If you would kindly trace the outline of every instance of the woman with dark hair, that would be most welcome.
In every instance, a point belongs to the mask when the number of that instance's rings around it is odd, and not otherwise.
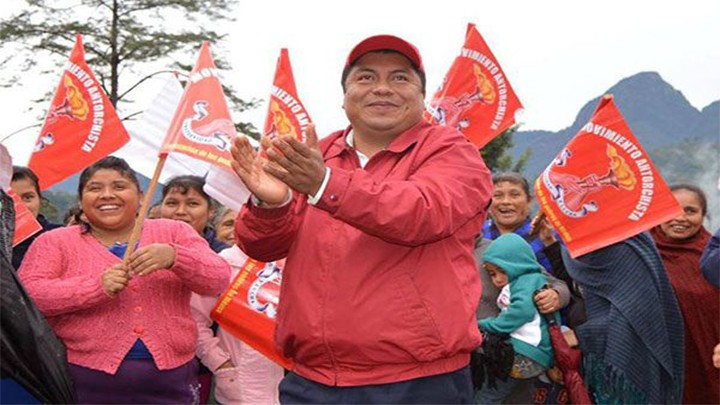
[[[135,224],[141,193],[135,173],[124,160],[112,156],[100,160],[82,172],[78,188],[81,211],[77,216],[78,225],[55,229],[40,236],[31,246],[19,271],[19,275],[28,292],[66,347],[70,370],[80,403],[193,403],[197,401],[197,363],[194,358],[198,332],[190,312],[190,293],[219,294],[228,282],[230,269],[226,262],[209,249],[206,243],[191,227],[179,222],[159,219],[145,221],[136,250],[125,265],[122,260]]]
[[[503,234],[510,233],[515,233],[523,237],[532,247],[538,260],[549,273],[563,265],[560,256],[560,246],[553,232],[547,232],[531,235],[532,221],[529,214],[532,198],[528,181],[518,173],[508,172],[493,176],[494,189],[490,209],[491,217],[484,223],[483,234],[485,238],[493,240]]]
[[[42,227],[40,231],[13,247],[12,264],[16,270],[19,268],[28,249],[34,240],[42,233],[62,226],[50,222],[39,212],[43,198],[39,186],[39,180],[33,171],[26,167],[18,166],[13,166],[13,173],[11,181],[11,189],[19,196],[21,200],[35,217]]]
[[[211,249],[217,254],[231,246],[217,239],[215,229],[211,226],[210,221],[214,215],[216,203],[203,189],[205,182],[205,178],[195,175],[182,175],[171,178],[162,189],[162,197],[159,209],[159,217],[184,222],[188,224],[202,237],[207,241]],[[201,384],[200,395],[200,404],[206,404],[211,396],[212,373],[202,362],[199,372],[199,379]],[[217,325],[212,327],[216,329]]]
[[[703,227],[703,221],[707,211],[707,199],[703,191],[696,186],[688,184],[678,184],[670,188],[683,210],[681,215],[652,229],[651,234],[662,257],[665,268],[675,293],[684,319],[685,329],[685,389],[683,399],[683,403],[720,403],[720,371],[713,366],[711,353],[720,340],[720,292],[703,277],[700,268],[700,258],[710,239],[710,233]]]
[[[217,203],[203,190],[205,181],[203,177],[192,175],[182,175],[171,178],[163,187],[160,208],[160,217],[177,220],[188,223],[209,243],[211,248],[217,253],[231,246],[217,239],[215,230],[211,225],[211,219],[214,215]]]
[[[567,287],[572,285],[572,281],[568,275],[563,264],[560,249],[560,244],[547,220],[539,216],[532,220],[529,214],[532,199],[528,181],[518,173],[508,172],[493,176],[494,187],[490,209],[490,216],[486,221],[483,228],[483,238],[491,240],[497,239],[501,234],[514,233],[524,238],[531,246],[538,261],[549,274],[564,282],[560,289],[556,288],[545,290],[535,299],[541,313],[548,313],[559,310],[570,302],[570,294]],[[538,231],[532,232],[536,227]]]
[[[518,173],[509,172],[493,176],[494,189],[490,210],[491,215],[485,223],[481,237],[476,240],[474,255],[478,264],[483,290],[477,313],[478,319],[497,316],[499,311],[496,302],[500,291],[491,281],[488,272],[484,270],[482,258],[485,248],[494,240],[504,234],[515,233],[522,237],[531,246],[537,260],[543,267],[543,272],[547,276],[549,288],[544,289],[534,296],[534,301],[540,313],[545,314],[561,310],[571,303],[571,293],[568,286],[572,283],[563,265],[560,250],[560,245],[547,221],[536,217],[534,225],[538,228],[537,232],[531,233],[533,223],[529,215],[531,198],[529,185],[526,179]],[[541,383],[532,378],[522,381],[517,385],[508,399],[509,403],[531,403],[536,393],[536,384],[552,387],[550,383]],[[556,385],[551,396],[555,395],[560,390]]]

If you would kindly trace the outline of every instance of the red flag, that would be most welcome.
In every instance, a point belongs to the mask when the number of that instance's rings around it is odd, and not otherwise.
[[[263,135],[272,138],[283,135],[284,136],[288,135],[300,140],[304,140],[304,131],[311,120],[298,96],[287,49],[283,48],[278,59],[275,76],[273,83]]]
[[[458,128],[474,144],[481,148],[497,136],[515,123],[515,114],[522,106],[497,60],[473,24],[468,24],[465,42],[460,54],[456,59],[445,77],[442,85],[435,94],[426,113],[426,119],[440,124]]]
[[[540,207],[564,241],[573,258],[628,238],[680,215],[681,208],[645,151],[632,133],[613,101],[612,96],[604,96],[591,118],[545,170],[535,183],[535,189]]]
[[[238,274],[226,291],[221,295],[211,313],[211,318],[217,322],[223,328],[252,347],[256,350],[286,369],[292,369],[292,362],[280,354],[274,345],[275,319],[278,305],[282,275],[282,270],[273,263],[265,263],[249,258],[240,270]]]
[[[34,234],[42,230],[42,227],[30,211],[21,200],[19,196],[11,189],[9,189],[8,194],[13,200],[15,212],[15,228],[13,236],[13,247],[16,246]]]
[[[232,170],[230,164],[231,159],[230,147],[236,133],[218,75],[218,71],[211,56],[208,43],[203,42],[197,62],[189,78],[182,98],[171,123],[160,151],[160,155],[167,154],[174,151],[183,153],[195,158]]]
[[[81,34],[77,34],[75,46],[65,68],[28,165],[38,175],[40,188],[44,190],[78,172],[118,149],[129,140],[128,134],[118,117],[116,111],[86,63],[84,57],[84,51]]]

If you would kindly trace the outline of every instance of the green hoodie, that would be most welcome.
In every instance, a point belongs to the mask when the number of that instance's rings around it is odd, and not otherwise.
[[[553,354],[550,342],[546,318],[539,314],[535,306],[533,298],[535,292],[547,284],[547,279],[541,272],[542,267],[538,262],[530,245],[519,235],[511,233],[502,235],[493,241],[483,254],[483,262],[493,264],[501,268],[508,277],[510,297],[510,301],[507,309],[502,311],[497,317],[480,320],[478,324],[481,330],[499,333],[510,333],[514,351],[539,363],[547,368],[553,365]],[[539,316],[539,330],[530,331],[530,335],[540,336],[539,344],[535,345],[528,342],[527,333],[528,329],[532,329],[532,322],[538,314]],[[523,340],[518,338],[526,336]]]

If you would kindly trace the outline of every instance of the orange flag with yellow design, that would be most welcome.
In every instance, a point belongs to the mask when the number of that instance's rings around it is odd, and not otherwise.
[[[200,160],[205,161],[232,171],[230,149],[233,140],[236,136],[236,132],[219,78],[218,71],[211,56],[208,43],[203,42],[197,62],[189,77],[182,98],[173,118],[160,151],[160,156],[172,152],[180,152]]]
[[[304,138],[304,132],[311,120],[298,96],[287,48],[283,48],[278,59],[277,65],[269,102],[268,111],[264,128],[263,136],[274,138],[278,136],[291,136],[302,141]]]
[[[426,120],[457,128],[474,144],[481,148],[515,123],[515,114],[522,106],[497,60],[473,24],[468,24],[465,42],[460,52],[444,79],[443,84],[436,92],[426,112]]]
[[[38,175],[40,188],[44,190],[62,181],[115,151],[129,141],[129,136],[116,113],[115,109],[85,61],[83,44],[81,35],[77,33],[75,46],[65,67],[28,165]]]
[[[540,207],[565,243],[572,257],[576,257],[626,239],[680,215],[681,209],[677,201],[645,151],[631,131],[614,102],[612,96],[604,96],[590,119],[536,180],[535,189]]]

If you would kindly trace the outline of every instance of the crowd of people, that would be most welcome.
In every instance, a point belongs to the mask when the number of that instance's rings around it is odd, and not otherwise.
[[[291,137],[264,138],[262,160],[245,137],[238,137],[232,147],[233,169],[252,194],[239,213],[220,206],[203,190],[204,178],[192,175],[176,176],[165,183],[160,201],[145,221],[136,246],[129,246],[143,193],[133,169],[123,160],[109,155],[81,172],[77,207],[62,226],[50,223],[39,213],[41,194],[37,177],[27,168],[15,167],[11,186],[42,226],[42,230],[14,248],[12,261],[25,288],[67,350],[67,360],[78,403],[253,403],[566,403],[548,324],[562,325],[565,344],[582,351],[581,375],[593,403],[720,403],[720,236],[706,231],[707,199],[701,188],[683,183],[670,188],[684,211],[681,216],[615,244],[573,258],[543,215],[531,215],[532,195],[528,181],[518,173],[491,174],[477,150],[458,130],[424,121],[425,69],[417,48],[400,38],[384,35],[366,38],[351,50],[342,73],[343,107],[351,126],[319,140],[311,124],[303,142]],[[210,310],[249,258],[277,263],[283,274],[274,340],[279,352],[294,363],[291,370],[284,369],[211,320]],[[483,377],[471,374],[471,352],[488,361],[497,358],[503,367],[485,367]]]

